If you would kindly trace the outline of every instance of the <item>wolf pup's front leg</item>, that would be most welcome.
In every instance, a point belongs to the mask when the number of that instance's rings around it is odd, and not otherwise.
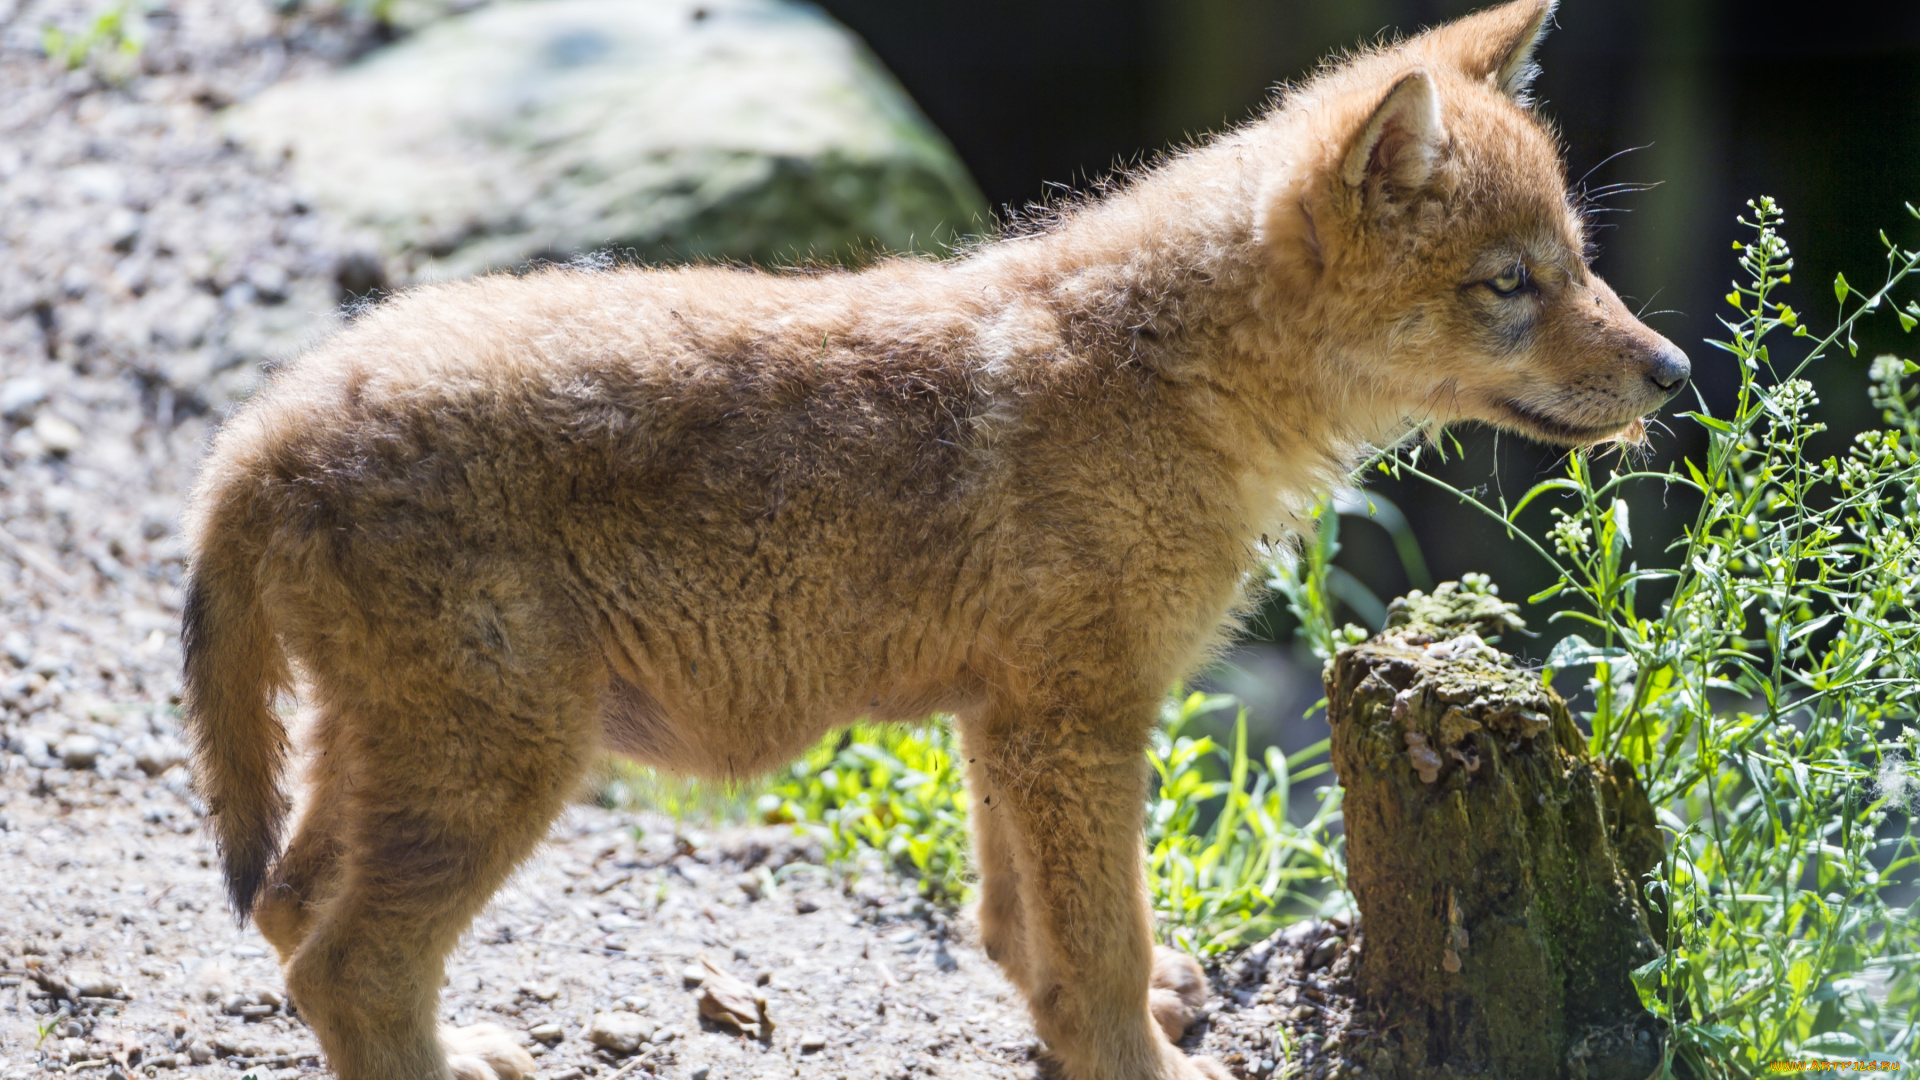
[[[1204,1001],[1205,987],[1192,960],[1153,947],[1141,852],[1147,773],[1142,757],[1158,706],[1158,699],[1105,708],[998,701],[977,718],[962,718],[982,882],[981,922],[987,950],[1026,997],[1038,1033],[1068,1080],[1227,1080],[1229,1074],[1209,1058],[1189,1058],[1173,1044],[1156,1012],[1171,1014],[1176,999],[1190,1016],[1195,993]]]

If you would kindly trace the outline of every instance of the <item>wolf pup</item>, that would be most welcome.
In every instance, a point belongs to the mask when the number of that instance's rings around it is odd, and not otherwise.
[[[553,270],[417,289],[379,307],[280,373],[220,430],[192,498],[192,576],[184,617],[186,705],[234,905],[278,948],[292,997],[346,1080],[522,1077],[533,1061],[498,1028],[435,1029],[444,955],[609,750],[679,774],[742,779],[781,764],[848,721],[952,714],[968,761],[984,946],[1022,993],[1059,1072],[1072,1080],[1192,1080],[1226,1073],[1173,1045],[1206,989],[1192,960],[1153,948],[1143,877],[1144,754],[1164,692],[1227,638],[1265,534],[1278,536],[1368,452],[1418,425],[1474,420],[1567,446],[1618,436],[1688,379],[1686,356],[1639,322],[1587,265],[1585,227],[1566,190],[1555,138],[1524,97],[1552,0],[1516,0],[1327,69],[1251,121],[1035,228],[943,261],[898,258],[859,272],[775,274],[736,268]],[[304,703],[302,810],[282,851],[290,735],[272,703],[297,683]]]

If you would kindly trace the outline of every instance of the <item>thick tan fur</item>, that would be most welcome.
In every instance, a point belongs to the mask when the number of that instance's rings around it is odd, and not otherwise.
[[[186,626],[188,707],[235,899],[282,953],[292,995],[347,1080],[513,1077],[532,1063],[499,1032],[435,1032],[442,959],[490,894],[539,840],[602,749],[686,774],[743,779],[779,764],[847,721],[954,714],[969,763],[985,945],[1028,999],[1038,1031],[1070,1080],[1186,1080],[1225,1073],[1171,1045],[1206,993],[1192,961],[1152,949],[1142,873],[1143,752],[1163,693],[1224,639],[1265,535],[1284,536],[1301,509],[1367,452],[1418,425],[1475,419],[1563,443],[1593,442],[1632,426],[1685,378],[1685,357],[1633,318],[1588,267],[1553,136],[1520,102],[1548,0],[1520,0],[1338,65],[1280,99],[1268,114],[1047,223],[944,262],[895,260],[858,273],[774,274],[727,268],[544,272],[421,289],[381,306],[273,379],[219,434],[193,500],[194,575]],[[311,715],[303,816],[277,859],[286,737],[270,698],[293,683]]]

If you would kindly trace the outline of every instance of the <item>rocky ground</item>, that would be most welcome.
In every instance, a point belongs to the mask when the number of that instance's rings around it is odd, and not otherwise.
[[[305,203],[279,162],[259,160],[221,134],[220,110],[289,75],[348,60],[387,35],[356,6],[267,5],[249,0],[179,0],[127,18],[137,50],[121,47],[94,0],[0,0],[0,728],[0,1076],[323,1075],[314,1039],[281,996],[278,969],[262,940],[223,910],[211,845],[186,775],[177,719],[181,504],[212,424],[256,383],[261,366],[286,357],[339,321],[342,303],[385,282],[386,268],[364,241]],[[497,1022],[534,1047],[543,1077],[834,1078],[1031,1076],[1040,1070],[1030,1026],[1010,989],[972,943],[966,916],[931,908],[883,874],[831,876],[792,831],[684,830],[663,819],[580,807],[478,922],[451,962],[442,1015],[456,1023]],[[1338,928],[1307,924],[1220,967],[1212,1011],[1188,1039],[1247,1077],[1271,1074],[1283,1057],[1338,1076],[1349,1049],[1326,1036],[1349,1025]],[[699,996],[731,975],[764,996],[770,1032],[757,1039],[700,1017]],[[76,65],[45,56],[49,26],[62,32]],[[75,44],[106,25],[91,53]]]

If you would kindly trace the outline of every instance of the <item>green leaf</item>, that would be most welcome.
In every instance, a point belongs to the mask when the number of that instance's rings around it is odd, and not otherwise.
[[[1836,300],[1843,303],[1848,295],[1850,287],[1843,273],[1838,273],[1835,278],[1834,289]]]
[[[1630,978],[1644,1007],[1657,1015],[1666,1015],[1665,1002],[1662,996],[1661,973],[1671,958],[1671,954],[1664,954],[1654,960],[1631,971]]]
[[[1800,1044],[1800,1053],[1809,1057],[1820,1058],[1862,1058],[1872,1056],[1873,1050],[1853,1035],[1842,1032],[1829,1032],[1813,1036]]]
[[[1596,647],[1579,634],[1571,634],[1557,642],[1544,662],[1546,667],[1557,670],[1619,658],[1626,655],[1624,650],[1612,647]]]
[[[1711,430],[1725,434],[1732,435],[1735,431],[1729,423],[1699,412],[1686,412],[1678,415],[1684,418],[1692,420]]]
[[[1691,458],[1687,458],[1684,462],[1691,478],[1703,493],[1710,489],[1708,480]]]
[[[1568,478],[1553,478],[1541,482],[1535,485],[1524,494],[1510,512],[1506,515],[1506,519],[1511,522],[1538,496],[1552,490],[1565,490],[1577,493],[1580,489],[1579,484]]]

